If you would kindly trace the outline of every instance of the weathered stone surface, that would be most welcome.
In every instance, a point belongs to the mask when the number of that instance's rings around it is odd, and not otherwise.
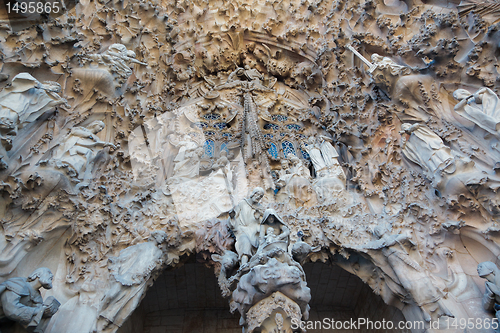
[[[387,303],[401,309],[407,320],[435,321],[452,315],[457,319],[492,319],[494,314],[481,306],[485,285],[475,269],[480,262],[500,263],[499,143],[498,116],[500,29],[497,6],[491,2],[396,1],[218,1],[81,1],[57,18],[13,31],[3,14],[0,33],[0,282],[30,274],[36,267],[48,267],[54,274],[53,288],[43,296],[53,296],[62,304],[46,326],[46,333],[116,331],[131,314],[162,269],[182,266],[183,258],[196,253],[205,264],[215,267],[224,295],[236,300],[246,328],[251,331],[262,323],[246,321],[246,314],[258,301],[270,305],[264,326],[286,331],[288,318],[299,318],[307,314],[307,278],[300,266],[308,261],[333,262],[359,277]],[[275,260],[283,275],[295,273],[293,286],[276,280],[244,307],[241,294],[256,283],[248,279]],[[297,304],[301,313],[288,314],[293,305],[276,310],[271,299],[278,292]],[[242,209],[241,204],[257,187],[262,188],[261,208]],[[263,227],[265,209],[274,209],[274,227]],[[287,242],[287,246],[262,254],[260,245]],[[231,212],[244,212],[238,223],[251,223],[241,229]],[[382,226],[387,234],[376,235]]]

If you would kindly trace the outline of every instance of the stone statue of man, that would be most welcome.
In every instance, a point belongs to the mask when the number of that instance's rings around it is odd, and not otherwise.
[[[241,265],[245,265],[253,254],[255,254],[259,244],[260,224],[264,210],[259,202],[264,195],[264,190],[258,186],[253,191],[249,198],[244,199],[236,205],[234,209],[228,214],[230,215],[229,226],[233,232],[236,238],[236,242],[235,246]]]
[[[0,324],[6,324],[16,322],[26,328],[36,328],[36,332],[43,332],[43,327],[46,324],[44,318],[52,317],[58,309],[60,304],[54,297],[48,297],[44,303],[39,288],[52,289],[52,283],[53,275],[49,269],[43,267],[35,270],[28,278],[16,277],[10,279],[0,284]]]
[[[500,271],[496,265],[492,262],[486,261],[488,262],[483,262],[478,265],[477,269],[479,277],[486,279],[485,286],[485,292],[483,298],[483,308],[487,311],[495,311],[497,319],[500,319],[500,310],[499,306],[500,302]]]

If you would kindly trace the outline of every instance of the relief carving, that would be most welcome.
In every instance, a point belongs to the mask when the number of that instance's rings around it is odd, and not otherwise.
[[[453,92],[453,97],[460,102],[455,105],[454,109],[458,114],[470,121],[471,121],[486,131],[498,136],[499,125],[500,123],[499,119],[500,107],[498,96],[489,88],[482,88],[473,94],[464,89],[458,89]]]
[[[39,290],[40,288],[51,289],[53,276],[52,272],[47,268],[38,268],[27,278],[18,277],[12,278],[0,284],[0,323],[10,328],[13,323],[17,323],[29,330],[35,332],[44,332],[50,318],[57,312],[60,304],[54,297],[50,296],[43,300]]]
[[[380,264],[382,262],[386,262],[381,268],[384,273],[396,283],[400,285],[407,294],[400,295],[403,299],[408,298],[404,302],[413,301],[421,308],[424,321],[430,322],[432,318],[431,314],[439,318],[442,316],[455,317],[447,308],[442,301],[443,295],[440,290],[436,288],[427,274],[420,264],[410,257],[407,245],[412,246],[416,245],[411,240],[409,236],[405,234],[391,234],[390,231],[378,225],[373,232],[377,239],[364,245],[355,247],[355,249],[367,254]]]
[[[231,312],[238,310],[241,316],[240,322],[245,332],[252,332],[258,328],[276,329],[286,327],[290,328],[292,318],[308,318],[309,312],[310,291],[307,286],[305,274],[300,264],[293,259],[288,249],[290,242],[290,230],[273,208],[264,210],[259,203],[264,193],[263,188],[255,188],[249,199],[245,199],[238,204],[230,214],[228,225],[234,233],[236,240],[235,246],[238,253],[239,265],[238,271],[228,279],[226,273],[235,266],[234,253],[226,250],[223,256],[211,256],[214,260],[219,261],[222,265],[219,277],[219,283],[224,297],[231,296],[230,302]],[[271,305],[278,294],[283,296],[281,300],[287,300],[287,306],[281,306]],[[284,322],[268,320],[276,315],[276,311],[281,311],[280,316],[286,315]],[[260,315],[257,319],[255,311],[261,312],[261,305],[268,309],[265,316]],[[295,254],[305,249],[304,246],[294,246]],[[289,306],[296,310],[290,314]],[[237,282],[236,286],[232,288],[233,282]],[[300,253],[305,256],[309,253]]]
[[[299,2],[222,3],[193,1],[175,2],[80,2],[55,19],[15,31],[2,22],[0,68],[0,276],[4,286],[17,276],[26,276],[26,262],[50,267],[55,274],[53,293],[67,296],[44,329],[48,333],[58,333],[79,326],[80,332],[116,332],[128,319],[161,269],[178,267],[191,254],[216,270],[223,295],[229,298],[232,310],[239,311],[245,331],[289,332],[291,319],[306,319],[311,296],[302,265],[310,261],[337,264],[364,280],[386,303],[402,309],[405,319],[434,321],[452,314],[458,320],[495,317],[495,281],[489,281],[486,310],[477,305],[481,281],[475,270],[476,262],[492,260],[500,251],[499,196],[498,76],[499,27],[497,14],[489,4],[391,1]],[[485,278],[498,271],[492,267],[478,273]]]

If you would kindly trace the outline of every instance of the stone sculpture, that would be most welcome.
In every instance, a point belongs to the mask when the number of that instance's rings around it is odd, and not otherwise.
[[[260,223],[264,213],[264,209],[259,202],[264,195],[264,190],[261,188],[255,188],[252,192],[249,198],[242,200],[230,213],[229,226],[233,232],[236,238],[236,243],[235,245],[241,265],[245,265],[256,251],[258,247],[259,243]]]
[[[398,115],[402,121],[425,121],[429,119],[428,113],[429,101],[428,95],[433,83],[432,77],[428,75],[418,74],[412,74],[412,69],[407,66],[398,64],[392,59],[388,57],[384,57],[374,53],[371,58],[373,63],[370,62],[360,54],[351,46],[348,48],[365,63],[369,68],[369,74],[372,76],[374,83],[386,93],[388,97],[399,103],[404,107],[403,112]]]
[[[489,261],[478,264],[477,270],[479,277],[486,279],[485,286],[485,292],[483,296],[483,308],[487,311],[491,312],[495,312],[495,317],[500,321],[500,308],[499,310],[500,302],[500,271],[496,265],[492,262]]]
[[[324,136],[320,136],[319,138],[321,142],[320,144],[320,148],[322,156],[327,167],[331,167],[339,164],[338,159],[339,156],[336,150],[329,141],[328,143],[329,138]]]
[[[54,109],[57,105],[65,104],[66,100],[62,98],[57,94],[61,92],[61,86],[55,82],[48,81],[43,84],[28,73],[21,73],[13,77],[11,86],[0,92],[0,123],[2,127],[2,133],[10,135],[16,135],[18,128],[23,126],[23,124],[32,122],[45,112]]]
[[[408,123],[402,124],[402,133],[409,134],[409,138],[403,140],[402,148],[404,156],[424,169],[429,176],[431,176],[438,170],[442,170],[448,167],[452,167],[454,159],[449,148],[445,146],[441,138],[438,136],[427,127],[418,123],[412,125]]]
[[[286,263],[281,262],[275,258],[269,258],[267,262],[263,264],[254,266],[249,272],[241,277],[235,290],[232,295],[231,303],[230,305],[233,311],[237,309],[242,316],[240,324],[244,325],[247,313],[255,304],[262,300],[272,296],[275,292],[281,292],[299,305],[302,315],[307,318],[309,309],[308,304],[310,300],[310,290],[307,286],[304,273],[297,266],[291,266]]]
[[[292,171],[290,168],[290,162],[288,159],[284,159],[280,162],[281,166],[281,170],[280,168],[278,175],[277,184],[278,189],[284,188],[292,176]]]
[[[174,172],[173,177],[178,178],[194,178],[199,175],[200,165],[200,159],[203,154],[203,149],[200,147],[188,148],[181,142],[181,147],[178,154],[174,160]]]
[[[320,136],[321,143],[316,137],[309,137],[307,145],[302,145],[309,155],[314,166],[315,172],[318,178],[331,177],[336,177],[345,181],[345,176],[338,161],[338,154],[335,148],[327,141],[330,139],[323,136]]]
[[[127,319],[146,288],[142,282],[128,286],[117,281],[108,268],[139,262],[141,245],[153,232],[166,229],[169,239],[162,266],[176,270],[190,254],[212,268],[211,254],[224,256],[220,277],[228,296],[240,285],[239,301],[252,294],[254,304],[233,303],[244,312],[244,329],[287,331],[290,318],[301,319],[304,312],[295,296],[307,297],[306,289],[294,290],[280,279],[268,278],[269,287],[246,278],[278,273],[304,285],[300,262],[342,262],[388,304],[400,309],[407,320],[422,320],[421,306],[434,318],[433,302],[422,306],[435,294],[460,321],[487,316],[477,299],[478,276],[468,279],[478,263],[500,253],[499,198],[500,147],[497,124],[499,32],[498,12],[490,2],[479,3],[430,0],[422,2],[392,0],[306,1],[184,1],[79,1],[51,19],[17,30],[4,20],[0,24],[0,126],[1,142],[0,183],[0,276],[4,282],[33,263],[58,268],[53,291],[63,304],[47,327],[48,333],[90,333],[99,317],[102,330],[113,332]],[[374,240],[371,230],[382,222],[391,224],[395,230],[410,230],[419,253],[404,242],[357,251],[348,244],[366,244]],[[266,201],[291,231],[287,245],[279,225],[261,230],[265,207],[241,202],[256,186],[265,189]],[[228,254],[235,244],[227,228],[227,212],[237,204],[232,221],[239,253]],[[99,118],[107,125],[97,138],[93,128],[78,128],[70,136],[71,127],[84,126]],[[364,70],[348,50],[351,45],[366,56]],[[436,270],[432,262],[441,253],[451,270]],[[152,276],[128,269],[141,280],[153,281]],[[451,100],[450,92],[463,87],[471,91],[454,94],[460,101]],[[456,260],[452,261],[440,248],[452,249]],[[325,285],[324,277],[310,276],[316,285]],[[263,299],[252,287],[267,288]],[[294,244],[299,229],[307,236]],[[311,138],[310,154],[301,146]],[[112,320],[108,327],[100,311]],[[159,253],[148,244],[152,258]],[[406,129],[403,141],[397,130]],[[239,248],[248,243],[246,255]],[[428,282],[421,286],[414,278]],[[129,322],[141,322],[135,315]]]
[[[308,318],[309,312],[310,291],[307,286],[305,274],[300,264],[293,260],[288,250],[290,230],[278,215],[274,209],[266,209],[261,223],[259,244],[257,251],[250,259],[247,265],[242,268],[229,281],[229,286],[234,281],[238,280],[238,284],[232,293],[230,304],[232,311],[238,310],[241,315],[240,324],[244,326],[244,332],[251,332],[258,327],[267,326],[275,327],[284,324],[277,320],[270,324],[268,319],[275,311],[279,311],[286,321],[286,325],[290,326],[291,319]],[[274,302],[277,298],[282,300],[278,303]]]
[[[92,171],[92,163],[97,154],[97,151],[106,147],[117,148],[114,144],[106,142],[100,140],[96,135],[104,129],[105,125],[102,121],[95,121],[84,127],[78,126],[71,129],[68,135],[65,136],[60,145],[54,152],[53,158],[58,168],[67,168],[69,176],[84,180],[88,180]]]
[[[314,252],[318,252],[321,248],[322,247],[318,246],[313,247],[307,243],[303,240],[304,235],[303,231],[300,230],[297,234],[298,239],[293,245],[291,249],[291,253],[294,260],[301,264],[305,263],[306,259],[307,259],[308,255]]]
[[[265,247],[270,244],[279,241],[284,241],[288,246],[290,231],[289,229],[279,216],[274,209],[266,209],[266,210],[262,219],[261,224],[259,235],[259,251],[257,252],[261,252]]]
[[[296,156],[292,155],[289,159],[291,163],[290,174],[291,172],[292,178],[295,174],[295,176],[302,177],[308,179],[312,178],[311,177],[309,170],[305,167],[301,160]]]
[[[258,162],[262,165],[269,166],[269,158],[264,152],[265,148],[262,131],[259,125],[261,120],[265,120],[269,121],[271,117],[263,101],[267,100],[268,103],[272,103],[272,99],[276,94],[274,90],[268,87],[263,85],[261,80],[262,76],[256,69],[250,69],[248,66],[244,69],[239,67],[230,74],[226,82],[216,86],[214,90],[225,92],[230,89],[238,90],[238,95],[242,97],[240,102],[243,107],[245,121],[242,124],[242,149],[243,157],[246,163],[250,163],[250,161]],[[273,188],[274,184],[271,176],[266,168],[259,170],[260,176],[266,179],[266,188]],[[255,101],[259,101],[258,105]]]
[[[165,260],[165,241],[167,236],[164,231],[154,231],[146,242],[128,247],[120,252],[118,257],[110,257],[108,267],[111,276],[110,285],[105,294],[102,300],[99,315],[99,319],[97,324],[99,331],[114,330],[122,325],[126,318],[139,304],[146,290],[151,279],[155,277]]]
[[[442,139],[433,132],[427,127],[418,123],[413,125],[406,123],[402,125],[402,134],[410,134],[407,139],[403,136],[402,145],[403,155],[411,161],[417,164],[424,170],[424,174],[431,180],[433,185],[436,189],[439,196],[444,196],[450,205],[456,205],[463,198],[468,198],[468,200],[477,201],[485,209],[492,214],[496,215],[499,211],[499,201],[497,191],[500,180],[497,176],[480,169],[475,162],[458,152],[453,151],[443,143]]]
[[[280,171],[280,177],[277,182],[278,186],[283,189],[278,194],[279,198],[288,202],[289,205],[293,207],[308,206],[312,206],[317,202],[315,193],[311,183],[311,178],[309,170],[305,167],[300,159],[294,155],[290,155],[286,162],[282,162],[282,168]]]
[[[394,88],[399,77],[403,75],[407,75],[411,73],[410,69],[407,67],[402,65],[398,65],[395,61],[388,57],[383,57],[376,53],[372,54],[371,58],[372,62],[370,62],[365,58],[350,45],[349,44],[348,48],[369,67],[369,73],[373,76],[375,83],[388,92],[389,94],[394,92]]]
[[[41,83],[31,75],[27,73],[19,73],[12,80],[11,86],[6,88],[0,92],[0,162],[2,168],[7,168],[8,163],[3,160],[13,145],[13,137],[17,135],[19,130],[23,128],[25,125],[34,121],[40,116],[48,111],[54,110],[56,106],[66,104],[66,100],[58,95],[61,91],[61,87],[58,83],[49,81]]]
[[[330,139],[324,136],[319,136],[320,143],[315,137],[310,137],[307,145],[303,145],[303,147],[308,153],[315,169],[316,177],[311,186],[307,187],[308,195],[301,195],[309,200],[302,200],[302,206],[309,201],[309,205],[314,205],[317,203],[326,203],[327,197],[331,197],[334,192],[342,191],[345,187],[346,181],[346,177],[344,172],[338,161],[339,154],[329,141]]]
[[[377,239],[362,245],[352,247],[357,250],[368,254],[380,263],[383,260],[386,264],[381,267],[382,271],[397,283],[401,285],[415,303],[421,308],[424,320],[430,322],[433,314],[438,318],[442,316],[454,317],[444,304],[442,300],[443,295],[434,285],[421,266],[413,259],[409,256],[408,249],[404,244],[415,245],[407,234],[391,234],[389,230],[382,226],[377,226],[373,233]]]
[[[222,256],[214,253],[211,257],[216,262],[220,262],[221,266],[218,278],[218,282],[222,292],[222,297],[226,297],[230,296],[231,290],[230,292],[230,287],[231,283],[227,280],[227,275],[238,263],[239,259],[237,254],[231,251],[226,250]]]
[[[101,65],[104,65],[109,68],[111,72],[117,75],[119,79],[119,83],[123,83],[132,74],[132,70],[130,68],[131,64],[148,65],[135,59],[136,55],[132,50],[128,50],[126,46],[122,44],[112,44],[108,49],[101,54],[92,54],[88,56],[88,59],[97,63]]]
[[[464,89],[458,89],[454,91],[453,96],[460,102],[455,105],[454,110],[460,115],[466,119],[471,121],[479,127],[497,136],[499,135],[500,125],[500,102],[498,97],[490,88],[481,88],[476,93],[472,94],[468,91]]]
[[[312,137],[309,137],[307,145],[303,145],[303,148],[306,150],[310,157],[314,167],[316,174],[325,169],[327,165],[326,164],[325,160],[321,153],[320,146],[314,136],[310,136]]]
[[[30,330],[34,330],[34,332],[43,332],[50,319],[58,310],[60,304],[54,297],[48,297],[43,301],[39,288],[51,289],[52,285],[53,275],[49,269],[43,267],[37,269],[27,278],[18,277],[12,278],[0,284],[0,324],[10,326],[15,322]]]
[[[381,71],[390,73],[390,75],[395,76],[403,75],[405,74],[409,74],[409,69],[407,66],[399,65],[393,60],[388,57],[384,57],[375,53],[371,55],[371,59],[375,67],[373,71],[377,70],[381,70]]]

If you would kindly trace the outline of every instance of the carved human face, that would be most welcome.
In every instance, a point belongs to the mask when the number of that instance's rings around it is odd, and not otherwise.
[[[103,130],[104,128],[104,123],[100,122],[101,121],[97,121],[92,123],[88,126],[88,127],[90,131],[94,134],[96,134]]]
[[[464,89],[458,89],[453,92],[453,97],[458,100],[461,100],[466,98],[472,95],[470,92]]]
[[[375,53],[371,56],[372,63],[373,62],[381,62],[383,59],[383,57]]]
[[[48,272],[46,273],[41,275],[38,279],[42,287],[46,289],[50,289],[52,288],[53,274]]]
[[[127,56],[133,58],[137,57],[136,56],[135,52],[131,50],[128,50],[127,52]]]
[[[157,244],[160,244],[164,242],[166,238],[166,236],[165,232],[157,231],[152,233],[152,237],[153,237]]]
[[[479,277],[484,278],[488,280],[491,280],[494,276],[495,275],[491,266],[490,268],[487,262],[483,262],[483,263],[478,264],[477,270]]]
[[[252,194],[251,199],[255,202],[259,202],[262,198],[264,195],[264,193],[260,191],[256,191],[256,192]]]
[[[401,125],[401,129],[404,131],[407,131],[411,126],[411,124],[407,123],[405,123]]]
[[[374,228],[373,234],[378,238],[381,238],[385,235],[383,234],[389,233],[388,229],[383,226],[378,226]]]

